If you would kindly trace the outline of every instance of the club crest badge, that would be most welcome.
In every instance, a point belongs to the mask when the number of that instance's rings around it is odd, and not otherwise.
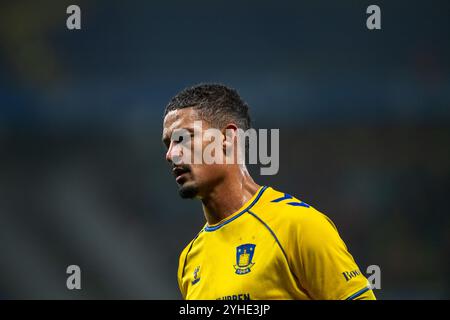
[[[236,274],[241,275],[249,273],[254,264],[252,261],[254,254],[256,245],[254,244],[245,244],[238,246],[236,249],[236,265],[234,265],[235,271]]]

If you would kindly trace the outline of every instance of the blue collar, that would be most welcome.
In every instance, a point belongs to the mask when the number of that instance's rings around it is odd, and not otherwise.
[[[264,186],[265,187],[261,188],[256,197],[247,207],[237,214],[232,218],[221,223],[215,226],[205,226],[204,230],[208,232],[214,231],[218,229],[236,219],[249,210],[256,204],[261,197],[264,192],[268,187]]]

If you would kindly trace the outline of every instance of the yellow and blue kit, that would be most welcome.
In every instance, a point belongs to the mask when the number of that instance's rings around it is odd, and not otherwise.
[[[312,207],[288,194],[277,191],[270,187],[263,186],[242,208],[215,225],[206,225],[181,253],[178,270],[178,283],[184,299],[297,299],[301,300],[316,299],[375,299],[368,281],[360,271],[333,223],[329,218]]]

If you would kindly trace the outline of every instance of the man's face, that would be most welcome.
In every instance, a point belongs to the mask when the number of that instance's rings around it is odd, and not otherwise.
[[[166,160],[171,164],[172,170],[179,188],[179,193],[181,197],[186,198],[202,197],[206,195],[208,190],[211,190],[216,183],[220,182],[224,174],[224,164],[204,164],[203,161],[199,164],[194,164],[193,160],[196,154],[203,151],[208,141],[201,140],[202,148],[194,148],[194,134],[203,136],[203,131],[209,129],[210,125],[199,117],[198,113],[193,107],[170,111],[164,119],[162,140],[167,149]],[[190,134],[190,144],[189,139],[179,138],[182,132]],[[186,162],[186,155],[190,153],[192,156]],[[201,154],[196,156],[202,156]]]

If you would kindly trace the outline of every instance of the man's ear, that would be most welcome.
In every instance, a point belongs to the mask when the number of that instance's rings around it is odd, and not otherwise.
[[[223,130],[223,134],[224,138],[223,143],[223,149],[225,153],[229,154],[227,150],[233,150],[234,145],[236,142],[237,136],[237,132],[238,128],[236,124],[232,123],[228,124],[227,124]]]

